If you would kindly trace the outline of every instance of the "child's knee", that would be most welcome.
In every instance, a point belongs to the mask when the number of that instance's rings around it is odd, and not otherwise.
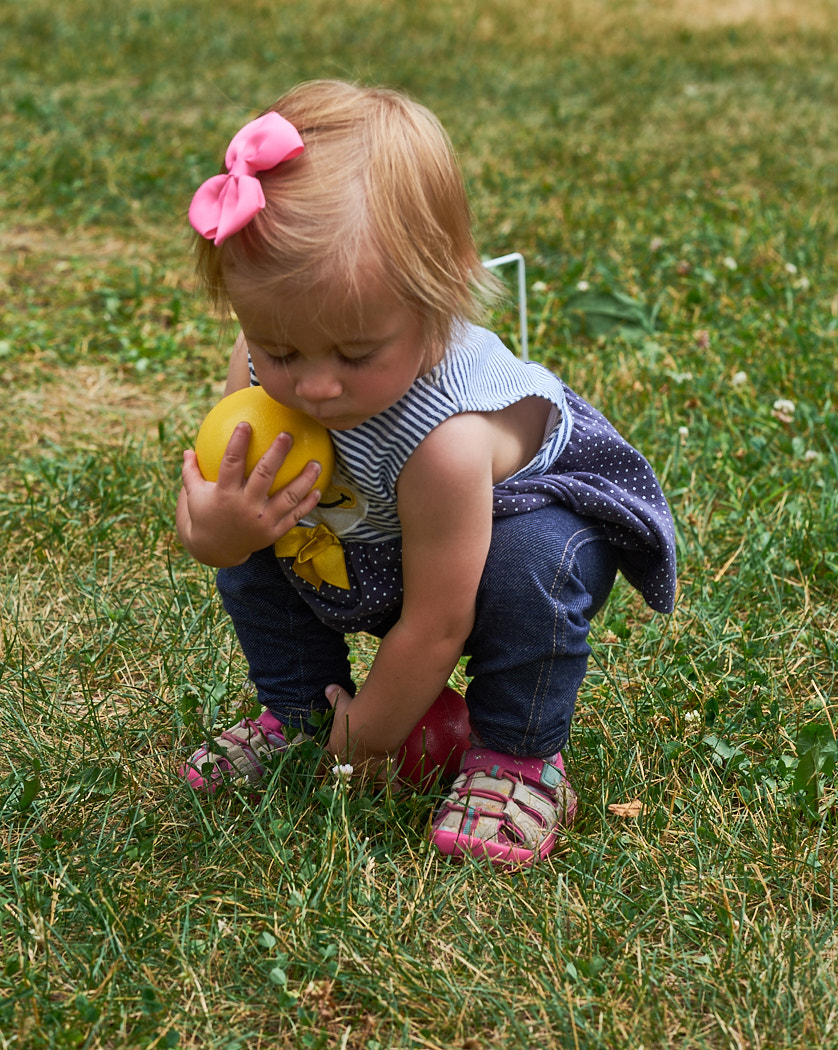
[[[492,539],[478,594],[478,605],[496,605],[509,611],[520,609],[525,613],[540,602],[567,604],[575,613],[590,619],[603,605],[613,585],[617,569],[617,559],[600,526],[557,504],[524,514],[496,519],[493,525]]]

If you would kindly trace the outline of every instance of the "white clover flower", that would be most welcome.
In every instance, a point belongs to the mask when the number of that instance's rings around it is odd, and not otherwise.
[[[345,764],[338,764],[333,767],[332,772],[335,777],[339,779],[347,779],[351,777],[354,772],[354,768],[353,765],[347,763]]]
[[[685,723],[690,723],[695,722],[701,719],[701,713],[696,710],[690,710],[685,713],[684,718]]]
[[[533,292],[542,293],[547,291],[547,284],[543,281],[540,280],[533,283],[532,288]]]
[[[785,264],[785,270],[788,274],[795,275],[798,271],[797,266],[790,262]]]
[[[679,426],[678,431],[679,435],[683,442],[688,438],[689,434],[689,428],[685,426]]]
[[[802,458],[806,461],[810,462],[820,460],[820,453],[813,449],[807,449],[804,453]]]
[[[747,373],[743,371],[738,371],[731,377],[731,385],[735,387],[743,386],[747,383],[748,379]]]
[[[728,270],[733,271],[737,269],[738,265],[737,261],[731,256],[726,256],[722,261],[723,264]]]
[[[649,248],[651,252],[658,252],[662,248],[664,244],[664,239],[658,236],[654,236],[650,241]]]
[[[782,423],[791,424],[795,410],[795,403],[790,400],[781,398],[775,401],[771,415]]]
[[[805,292],[811,288],[811,283],[808,277],[803,274],[794,284],[795,288]]]
[[[577,290],[581,292],[588,291],[590,287],[589,282],[585,280],[582,280],[577,283]]]

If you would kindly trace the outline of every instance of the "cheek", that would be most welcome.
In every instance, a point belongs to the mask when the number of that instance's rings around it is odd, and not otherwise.
[[[405,381],[405,375],[392,371],[369,376],[364,383],[363,378],[358,384],[359,389],[366,392],[367,396],[378,401],[391,401],[398,400],[405,392],[408,385]]]
[[[256,370],[256,376],[263,389],[275,400],[282,402],[286,399],[289,388],[288,378],[285,371],[268,366]]]
[[[270,386],[277,386],[287,382],[287,369],[265,354],[252,355],[252,364],[258,380],[266,389]]]

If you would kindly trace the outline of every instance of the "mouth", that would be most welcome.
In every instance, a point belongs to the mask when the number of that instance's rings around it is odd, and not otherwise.
[[[357,425],[362,420],[357,417],[344,413],[327,414],[320,412],[316,413],[308,413],[319,423],[328,430],[342,430],[349,429]]]
[[[332,427],[344,417],[338,414],[332,415],[326,414],[319,410],[306,407],[300,407],[300,411],[321,425],[327,428]]]

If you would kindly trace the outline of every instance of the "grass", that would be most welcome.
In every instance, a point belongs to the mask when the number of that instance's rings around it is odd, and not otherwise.
[[[836,149],[831,120],[838,5],[833,0],[666,3],[650,0],[435,1],[219,5],[148,0],[118,14],[100,0],[13,0],[0,7],[4,102],[0,125],[0,294],[2,629],[0,676],[0,1047],[369,1047],[838,1047],[835,778],[838,413],[836,409]],[[461,154],[485,256],[523,251],[530,279],[531,349],[603,410],[658,468],[677,518],[681,586],[675,615],[654,618],[622,584],[595,626],[595,657],[580,701],[568,762],[582,799],[581,817],[554,858],[528,874],[504,875],[438,860],[424,840],[435,797],[376,798],[319,781],[304,754],[286,758],[260,797],[234,794],[202,804],[182,789],[175,770],[207,726],[227,724],[248,701],[242,664],[207,571],[185,557],[171,528],[181,451],[220,390],[226,349],[192,280],[185,212],[193,187],[217,165],[220,145],[257,108],[301,77],[356,76],[404,87],[439,112]],[[496,317],[498,330],[515,342],[513,308]],[[354,656],[361,676],[372,645],[359,637]]]

